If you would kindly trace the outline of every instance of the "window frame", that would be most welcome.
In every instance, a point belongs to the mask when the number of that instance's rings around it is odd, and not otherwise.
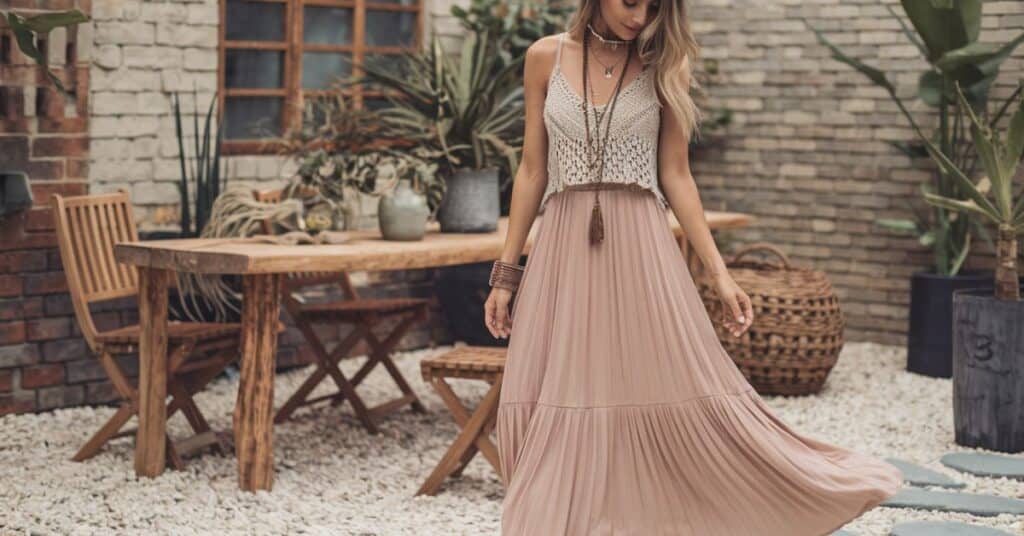
[[[227,0],[219,0],[217,88],[217,105],[220,117],[224,117],[227,97],[274,97],[282,99],[280,122],[283,132],[301,122],[304,98],[327,94],[330,90],[318,89],[306,90],[302,88],[302,52],[343,52],[352,54],[353,73],[363,64],[367,55],[397,53],[419,49],[423,40],[425,0],[415,0],[410,4],[375,2],[371,0],[244,0],[248,1],[283,5],[285,16],[284,41],[251,41],[227,40]],[[225,69],[228,50],[282,51],[282,88],[225,88]],[[336,7],[352,9],[352,43],[345,45],[304,43],[303,10],[305,6],[324,7]],[[366,14],[368,10],[416,13],[411,46],[366,46]],[[276,151],[272,143],[276,138],[223,140],[222,153],[226,155],[272,154]],[[356,106],[362,106],[364,97],[380,97],[382,93],[355,86],[348,92],[353,98]]]

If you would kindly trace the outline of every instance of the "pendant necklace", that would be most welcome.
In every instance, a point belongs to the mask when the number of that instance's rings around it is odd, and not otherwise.
[[[588,168],[593,169],[597,167],[598,183],[602,182],[603,176],[605,148],[607,144],[612,117],[624,78],[633,52],[632,41],[629,42],[625,65],[621,72],[610,101],[607,111],[603,110],[599,113],[597,104],[593,106],[595,118],[597,121],[595,135],[598,146],[595,159],[590,124],[590,103],[587,95],[593,95],[593,88],[589,88],[589,40],[588,35],[583,33],[583,90],[582,109],[585,121],[586,139],[586,153]],[[599,197],[600,189],[594,188],[595,195],[589,228],[589,238],[592,245],[601,242],[604,236],[604,228]],[[601,120],[606,120],[604,136],[601,136]]]
[[[605,45],[612,49],[614,51],[620,45],[632,44],[632,41],[609,39],[602,36],[594,30],[592,26],[588,22],[587,27],[590,33],[594,35],[600,41]]]

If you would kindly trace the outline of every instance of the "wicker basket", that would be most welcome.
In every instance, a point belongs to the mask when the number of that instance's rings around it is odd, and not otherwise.
[[[724,325],[724,309],[711,280],[701,276],[695,281],[722,345],[759,394],[803,395],[816,393],[820,391],[842,348],[845,322],[836,296],[824,272],[794,267],[784,253],[771,244],[755,243],[742,248],[726,264],[732,277],[751,299],[754,316],[754,323],[738,338],[731,335]],[[768,251],[781,258],[782,264],[740,259],[745,255],[755,251]]]

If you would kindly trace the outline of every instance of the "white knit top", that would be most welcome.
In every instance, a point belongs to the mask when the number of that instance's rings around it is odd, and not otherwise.
[[[609,136],[605,150],[602,182],[633,183],[652,192],[665,208],[669,206],[658,184],[657,152],[660,123],[660,103],[656,93],[652,67],[646,67],[621,89],[608,132]],[[597,173],[588,171],[585,158],[586,132],[582,111],[583,99],[570,85],[560,69],[560,55],[566,32],[559,36],[555,64],[550,75],[543,116],[548,135],[547,186],[541,201],[541,211],[552,194],[561,191],[570,185],[598,181]],[[611,103],[595,107],[601,111]],[[591,129],[595,128],[591,117]],[[597,150],[596,140],[592,140]]]

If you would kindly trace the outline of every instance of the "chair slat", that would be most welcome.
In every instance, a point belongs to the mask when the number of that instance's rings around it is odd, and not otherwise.
[[[77,233],[69,235],[75,251],[75,262],[78,267],[83,291],[83,297],[96,292],[99,286],[96,280],[93,267],[87,260],[93,255],[92,249],[89,245],[90,235],[79,230]],[[87,225],[83,207],[69,206],[71,229],[85,229]]]
[[[108,230],[106,234],[111,252],[115,243],[119,242],[118,231],[114,215],[114,209],[110,204],[101,205],[101,219],[104,223],[105,228]],[[119,263],[112,257],[113,262],[109,268],[109,271],[112,282],[116,288],[123,288],[126,282]]]
[[[104,290],[116,288],[110,269],[113,264],[113,245],[109,235],[111,230],[103,217],[103,205],[98,204],[87,207],[87,211],[90,221],[90,229],[93,234],[96,247],[96,258],[92,259],[97,267],[101,286]]]

